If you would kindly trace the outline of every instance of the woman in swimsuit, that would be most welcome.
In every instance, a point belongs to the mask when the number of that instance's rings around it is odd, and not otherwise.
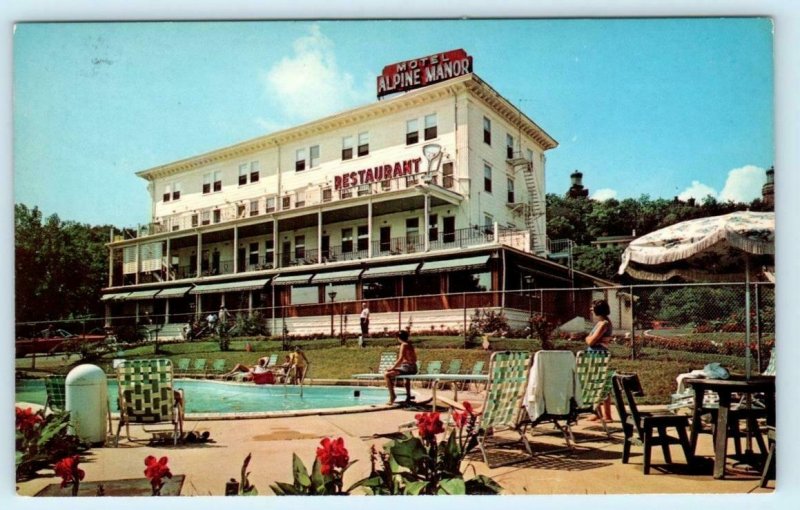
[[[592,311],[597,319],[596,324],[585,340],[587,345],[586,352],[608,352],[610,341],[612,340],[613,328],[612,324],[609,318],[610,308],[606,300],[595,300],[592,304]],[[610,395],[598,407],[596,411],[597,415],[588,420],[594,421],[599,420],[602,412],[605,416],[605,421],[612,421]]]
[[[390,405],[394,404],[396,397],[394,389],[395,379],[398,375],[412,375],[417,373],[417,358],[415,350],[409,339],[409,333],[406,331],[401,331],[398,335],[398,339],[400,343],[400,349],[397,361],[394,366],[385,372],[385,379],[389,392],[390,397],[389,402]],[[410,380],[405,378],[406,402],[410,402],[411,393],[410,392]]]

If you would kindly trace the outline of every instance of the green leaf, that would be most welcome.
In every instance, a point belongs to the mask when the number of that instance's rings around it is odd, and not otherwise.
[[[466,493],[466,490],[464,480],[460,478],[448,478],[440,481],[439,485],[439,489],[437,494],[442,495],[462,495]]]
[[[311,486],[311,480],[309,476],[308,472],[305,466],[299,457],[295,454],[293,454],[293,476],[295,484],[307,488]]]
[[[422,459],[427,457],[427,452],[421,440],[417,438],[411,438],[407,440],[396,441],[390,451],[392,457],[398,465],[415,471],[417,467],[417,463]]]
[[[323,486],[325,482],[325,479],[321,473],[321,466],[318,459],[315,458],[312,468],[311,478],[311,482],[312,486],[318,488]]]
[[[487,495],[500,494],[502,490],[501,486],[491,478],[484,475],[479,475],[467,481],[465,485],[466,489],[466,494],[477,495]]]
[[[429,482],[422,480],[424,481],[416,481],[408,483],[406,485],[403,493],[407,495],[419,495],[422,490],[428,486]]]

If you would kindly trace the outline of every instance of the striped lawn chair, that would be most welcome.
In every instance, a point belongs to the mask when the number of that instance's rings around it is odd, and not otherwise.
[[[448,375],[456,375],[460,374],[462,363],[462,359],[457,358],[451,360],[445,372],[444,373]],[[457,390],[458,382],[442,382],[442,384],[450,384],[453,388]]]
[[[215,359],[212,363],[211,368],[207,375],[208,377],[212,377],[216,379],[222,378],[226,372],[226,359]]]
[[[425,369],[423,373],[432,375],[435,374],[441,374],[442,365],[442,361],[438,360],[431,360],[426,364]],[[435,381],[425,381],[425,386],[432,387]]]
[[[586,352],[582,351],[577,354],[576,361],[576,370],[581,386],[583,407],[576,409],[577,415],[590,413],[594,415],[596,407],[609,397],[612,386],[614,372],[609,372],[610,352]],[[600,413],[601,423],[606,434],[610,437],[610,433],[603,415]]]
[[[478,360],[473,364],[472,368],[469,373],[471,375],[482,375],[485,364],[485,360]],[[471,381],[465,381],[461,383],[461,390],[466,389],[469,385],[471,383],[475,385],[477,392],[477,382]]]
[[[380,354],[379,362],[377,367],[373,366],[368,369],[369,373],[354,374],[352,377],[355,379],[383,379],[385,372],[392,368],[396,364],[398,353],[395,351],[385,351]]]
[[[192,365],[190,374],[197,377],[204,377],[206,372],[207,360],[204,358],[197,358]]]
[[[277,353],[274,353],[270,355],[266,364],[265,367],[274,367],[278,364],[278,360],[279,356]]]
[[[175,445],[183,433],[184,399],[182,390],[174,390],[172,364],[169,359],[152,359],[148,360],[124,360],[117,366],[118,397],[120,416],[114,445],[118,446],[122,426],[126,426],[126,435],[131,442],[130,424],[141,424],[146,432],[153,434],[171,433]],[[153,428],[156,424],[168,424],[167,427]]]
[[[478,439],[478,444],[486,464],[491,468],[495,467],[489,461],[486,445],[488,433],[500,429],[513,429],[518,432],[528,454],[532,455],[529,443],[518,427],[522,413],[522,401],[526,388],[530,366],[531,357],[529,352],[516,351],[494,352],[489,362],[489,377],[485,401],[478,423],[479,432]]]
[[[175,368],[175,377],[181,376],[185,376],[189,373],[191,364],[191,360],[188,358],[180,358],[177,360],[177,364]]]
[[[65,383],[66,377],[61,375],[50,375],[44,379],[46,394],[45,410],[49,408],[52,412],[65,411]]]

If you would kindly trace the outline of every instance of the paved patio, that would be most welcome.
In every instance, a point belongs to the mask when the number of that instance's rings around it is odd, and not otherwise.
[[[399,425],[414,421],[415,410],[380,407],[374,411],[349,414],[300,416],[262,419],[186,421],[186,431],[210,431],[212,443],[150,446],[145,442],[129,442],[123,439],[119,448],[93,448],[82,467],[86,472],[86,481],[112,480],[142,477],[146,455],[168,456],[172,473],[186,475],[180,495],[191,496],[223,495],[226,481],[232,478],[238,479],[242,461],[251,452],[250,479],[262,495],[272,495],[269,485],[276,481],[291,482],[291,454],[296,453],[310,466],[320,439],[324,437],[343,437],[352,459],[359,460],[345,475],[346,486],[367,475],[370,469],[369,447],[374,444],[379,447],[398,431]],[[553,450],[564,446],[563,438],[548,424],[540,426],[533,432],[548,434],[529,436],[536,456],[532,458],[524,454],[519,442],[490,449],[490,453],[515,463],[493,469],[486,467],[477,450],[467,459],[477,473],[492,476],[504,489],[504,494],[531,495],[569,494],[624,494],[773,493],[773,488],[759,489],[757,477],[737,475],[719,481],[712,478],[710,467],[691,473],[683,463],[683,455],[677,446],[672,447],[674,465],[664,466],[660,448],[653,448],[653,467],[650,475],[643,475],[641,447],[634,447],[629,465],[621,464],[622,434],[618,421],[611,424],[612,438],[606,437],[598,423],[582,420],[573,429],[579,442],[573,452]],[[46,475],[17,485],[19,495],[33,495],[47,485],[61,480]],[[697,454],[710,458],[712,454],[710,435],[701,434]],[[138,427],[131,427],[133,438],[145,439],[149,436]],[[464,394],[459,396],[475,402],[481,401],[480,395]],[[515,440],[516,434],[499,433],[498,439]]]

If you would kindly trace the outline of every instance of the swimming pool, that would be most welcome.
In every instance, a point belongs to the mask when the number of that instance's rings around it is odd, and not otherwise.
[[[200,380],[178,380],[174,381],[176,387],[184,390],[186,402],[186,413],[198,415],[217,415],[218,413],[238,416],[252,414],[299,412],[306,412],[347,408],[375,406],[385,404],[388,399],[387,389],[349,386],[304,386],[302,398],[298,386],[268,385]],[[16,387],[16,401],[44,405],[46,398],[43,381],[34,379],[18,381]],[[115,380],[109,380],[109,395],[112,412],[117,409],[117,385]]]

